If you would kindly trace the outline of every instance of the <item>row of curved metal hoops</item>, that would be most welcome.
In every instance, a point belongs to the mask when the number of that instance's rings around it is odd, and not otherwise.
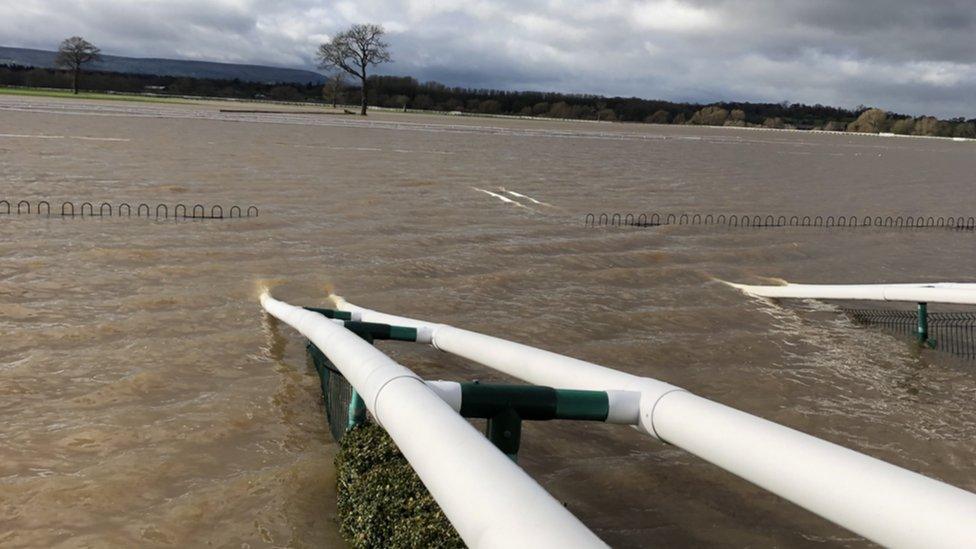
[[[652,227],[670,225],[701,225],[762,228],[783,227],[867,228],[871,227],[894,228],[948,228],[964,230],[976,230],[976,217],[930,216],[861,216],[792,216],[716,214],[657,214],[587,213],[584,219],[584,227]]]
[[[134,211],[136,217],[153,217],[157,219],[170,219],[170,207],[166,204],[157,204],[153,207],[146,203],[140,203],[134,207],[128,203],[120,203],[116,206],[104,201],[96,208],[92,202],[82,202],[78,209],[72,201],[61,202],[60,213],[56,209],[54,214],[66,217],[82,216],[101,217],[117,216],[132,217]],[[203,204],[196,204],[190,207],[184,204],[176,204],[173,209],[173,218],[195,219],[225,219],[258,217],[259,209],[252,205],[245,208],[235,205],[230,207],[225,217],[222,205],[214,205],[207,209]],[[52,216],[52,208],[50,202],[42,200],[33,205],[27,200],[18,201],[15,208],[8,200],[0,200],[0,214],[33,214]]]

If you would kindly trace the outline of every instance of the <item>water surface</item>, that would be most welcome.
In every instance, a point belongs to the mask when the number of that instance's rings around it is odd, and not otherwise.
[[[264,317],[256,301],[257,280],[277,280],[276,295],[295,304],[323,304],[328,287],[360,305],[483,331],[682,386],[695,393],[976,491],[976,375],[971,365],[875,331],[852,326],[833,306],[811,302],[773,304],[746,298],[715,279],[757,282],[769,277],[801,282],[976,281],[972,232],[676,227],[636,230],[584,228],[587,212],[682,212],[793,215],[974,215],[973,144],[938,140],[701,128],[377,114],[366,119],[323,115],[221,113],[219,104],[175,105],[4,98],[0,98],[0,200],[191,204],[257,205],[261,217],[243,220],[161,222],[128,218],[74,219],[0,215],[0,543],[8,547],[260,546],[337,546],[332,461],[335,449],[324,424],[317,380],[297,333]],[[659,545],[862,546],[867,542],[675,448],[619,426],[552,422],[526,425],[520,463],[601,537],[619,548]],[[503,380],[498,374],[424,347],[389,343],[381,348],[426,378]]]

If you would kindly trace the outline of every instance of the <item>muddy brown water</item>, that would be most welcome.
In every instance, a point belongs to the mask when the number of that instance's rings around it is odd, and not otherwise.
[[[586,212],[674,212],[827,215],[975,215],[973,144],[948,141],[740,130],[376,114],[370,118],[272,113],[220,113],[227,105],[68,101],[6,97],[0,99],[0,199],[185,204],[257,205],[260,218],[189,222],[0,215],[0,545],[5,547],[260,546],[342,546],[335,526],[333,445],[326,431],[317,382],[297,333],[266,318],[255,301],[258,281],[276,281],[275,295],[297,304],[323,304],[328,286],[360,305],[474,329],[670,382],[724,403],[966,488],[976,491],[976,373],[974,365],[850,323],[829,303],[752,301],[715,280],[762,281],[766,276],[801,282],[976,281],[973,232],[675,227],[636,230],[584,228]],[[864,546],[867,542],[674,447],[617,426],[553,422],[526,425],[520,464],[600,536],[614,546]],[[421,346],[385,344],[380,347],[427,378],[503,380],[498,374]]]

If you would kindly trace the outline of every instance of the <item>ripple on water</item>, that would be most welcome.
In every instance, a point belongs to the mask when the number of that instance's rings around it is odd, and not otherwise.
[[[206,106],[73,102],[0,98],[4,120],[23,133],[125,139],[129,141],[3,140],[1,195],[50,200],[259,205],[260,218],[208,222],[0,217],[0,546],[341,546],[335,526],[331,440],[324,424],[317,377],[307,365],[302,338],[260,313],[253,290],[257,280],[280,280],[276,293],[298,304],[323,304],[327,284],[354,303],[492,333],[683,386],[699,394],[974,490],[975,380],[972,368],[873,330],[851,326],[835,309],[812,303],[758,303],[715,281],[774,277],[801,282],[957,280],[974,272],[970,236],[960,233],[702,228],[591,229],[580,226],[587,212],[704,212],[836,214],[943,212],[947,195],[962,212],[976,208],[970,185],[974,156],[958,143],[899,140],[897,155],[876,156],[880,138],[654,126],[462,119],[382,114],[359,118],[227,114]],[[527,424],[520,464],[612,545],[865,546],[848,534],[673,447],[654,443],[630,428],[562,422]],[[381,347],[426,377],[458,380],[506,378],[429,348],[389,344]],[[532,205],[536,213],[471,190],[473,186]],[[933,193],[916,193],[918,165]]]

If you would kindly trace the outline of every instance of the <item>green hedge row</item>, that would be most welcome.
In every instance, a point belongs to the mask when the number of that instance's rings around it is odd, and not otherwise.
[[[387,433],[378,425],[368,423],[352,429],[343,436],[335,462],[337,482],[338,511],[341,534],[353,548],[463,548],[464,544],[439,507]]]

